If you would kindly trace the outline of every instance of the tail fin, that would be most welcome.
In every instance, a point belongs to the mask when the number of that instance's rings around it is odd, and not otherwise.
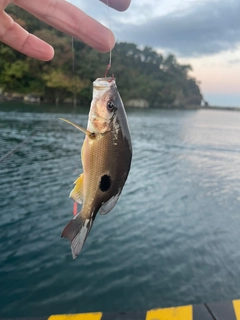
[[[80,252],[83,246],[92,226],[93,220],[94,219],[86,219],[82,218],[80,214],[79,214],[71,220],[66,226],[63,231],[61,237],[63,237],[71,241],[71,247],[73,259],[75,259]]]

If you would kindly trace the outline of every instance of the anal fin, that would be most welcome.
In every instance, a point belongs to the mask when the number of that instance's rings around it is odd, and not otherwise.
[[[75,186],[71,192],[69,196],[70,197],[77,202],[77,203],[82,204],[83,200],[83,182],[84,176],[82,173],[75,182],[74,181]]]

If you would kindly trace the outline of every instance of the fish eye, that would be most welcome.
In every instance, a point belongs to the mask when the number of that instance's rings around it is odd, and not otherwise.
[[[107,103],[107,109],[112,112],[114,109],[114,105],[112,101],[110,99]]]

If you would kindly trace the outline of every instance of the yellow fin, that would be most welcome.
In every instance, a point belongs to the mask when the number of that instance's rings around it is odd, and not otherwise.
[[[70,197],[77,202],[77,203],[82,204],[83,200],[83,174],[81,174],[75,182],[74,181],[75,186],[71,192],[69,197]]]
[[[63,118],[59,118],[59,119],[68,123],[75,127],[84,133],[91,138],[94,138],[95,136],[95,134],[90,132],[91,131],[89,131],[78,125],[73,123],[74,122],[72,122],[68,120]]]

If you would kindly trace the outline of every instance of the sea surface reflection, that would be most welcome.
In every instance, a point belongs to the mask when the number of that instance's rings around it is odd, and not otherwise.
[[[69,109],[55,109],[51,107],[33,106],[22,108],[18,106],[0,105],[0,158],[26,138],[23,146],[0,164],[0,317],[46,316],[51,314],[98,311],[128,311],[229,299],[240,298],[240,112],[213,110],[182,111],[178,110],[127,110],[133,145],[133,159],[130,174],[119,201],[113,211],[105,216],[98,216],[81,254],[76,260],[72,260],[69,243],[60,237],[61,231],[72,216],[73,201],[68,197],[72,184],[81,172],[80,150],[84,137],[82,133],[57,119],[61,116],[86,127],[88,109],[79,110],[76,115]]]

